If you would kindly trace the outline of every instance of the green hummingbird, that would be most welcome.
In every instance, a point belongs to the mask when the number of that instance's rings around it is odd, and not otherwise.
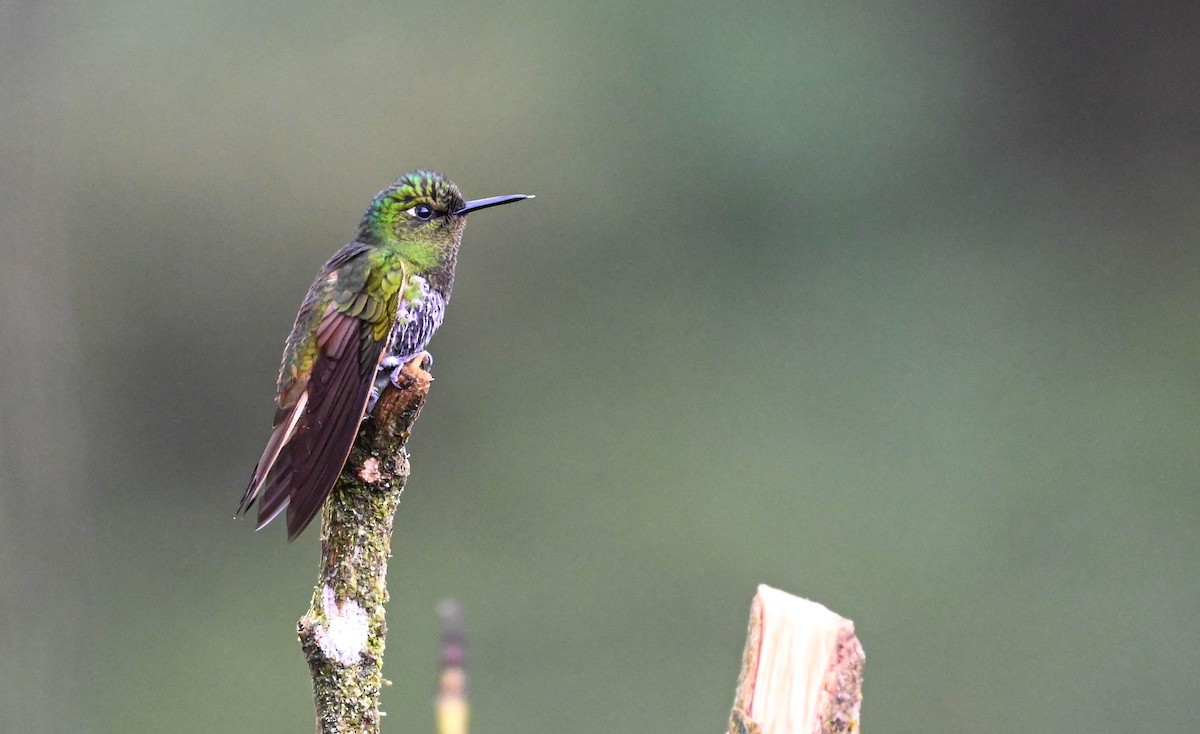
[[[442,321],[453,285],[456,260],[468,213],[525,199],[532,195],[510,195],[465,201],[456,185],[435,172],[421,170],[404,175],[375,196],[359,224],[357,235],[325,264],[308,290],[285,346],[278,378],[274,429],[241,501],[237,516],[243,515],[258,498],[258,530],[287,509],[288,541],[296,539],[320,511],[345,463],[359,426],[388,380],[395,381],[403,364],[422,353]]]

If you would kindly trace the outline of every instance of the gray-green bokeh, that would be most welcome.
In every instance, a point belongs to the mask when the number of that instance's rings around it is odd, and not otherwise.
[[[414,471],[398,519],[391,583],[385,731],[430,731],[438,600],[457,597],[468,615],[474,732],[720,731],[730,703],[750,595],[760,580],[817,599],[856,621],[868,655],[864,724],[871,732],[1195,730],[1200,724],[1200,493],[1200,347],[1198,10],[1113,3],[510,3],[218,3],[15,3],[0,7],[0,344],[0,732],[311,731],[310,690],[293,629],[315,577],[316,533],[287,546],[280,527],[257,533],[231,515],[270,426],[272,386],[283,339],[314,271],[351,233],[370,197],[401,172],[423,165],[445,172],[472,198],[521,190],[539,199],[471,217],[448,321],[434,343],[437,381],[411,444]]]

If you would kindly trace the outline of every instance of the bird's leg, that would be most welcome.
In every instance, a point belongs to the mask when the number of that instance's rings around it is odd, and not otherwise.
[[[382,359],[375,375],[371,389],[366,411],[366,415],[370,415],[376,403],[390,380],[395,385],[395,379],[398,375],[398,371],[403,367],[399,357],[394,355],[386,355]]]
[[[389,383],[396,387],[403,387],[400,383],[401,374],[405,365],[397,355],[387,355],[381,359],[372,385],[367,406],[366,415],[370,416],[380,396]],[[415,355],[408,363],[413,366],[414,371],[425,374],[430,379],[426,370],[433,365],[433,355],[427,351],[422,351]]]
[[[414,356],[407,364],[412,365],[415,372],[428,374],[427,369],[433,365],[433,355],[427,351],[421,351]],[[405,364],[398,364],[391,373],[389,378],[393,386],[401,387],[399,380]]]

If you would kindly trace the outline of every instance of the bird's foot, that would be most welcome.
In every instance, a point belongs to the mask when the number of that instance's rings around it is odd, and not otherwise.
[[[399,389],[403,389],[409,381],[430,382],[434,379],[427,369],[433,364],[433,356],[427,351],[422,351],[413,357],[406,363],[402,363],[399,357],[392,355],[385,356],[381,361],[369,394],[366,412],[366,416],[370,417],[380,397],[389,384]]]
[[[370,392],[366,412],[368,416],[372,413],[376,403],[390,381],[395,386],[396,380],[403,365],[399,357],[395,355],[385,355],[381,360]]]
[[[433,355],[427,351],[422,351],[416,355],[405,364],[397,366],[392,372],[389,379],[392,385],[399,388],[404,386],[401,383],[402,375],[406,369],[410,372],[411,376],[421,381],[432,381],[433,377],[427,370],[433,363]]]

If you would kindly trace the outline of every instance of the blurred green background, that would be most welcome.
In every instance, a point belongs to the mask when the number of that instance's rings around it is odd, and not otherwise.
[[[820,601],[856,622],[868,655],[863,723],[869,732],[1196,731],[1200,726],[1200,398],[1199,11],[1193,4],[978,2],[678,2],[256,3],[218,2],[4,3],[0,18],[0,498],[0,732],[311,732],[310,684],[293,632],[315,578],[317,533],[288,546],[280,526],[259,533],[231,516],[270,429],[272,390],[283,340],[312,274],[351,235],[370,197],[402,172],[425,165],[446,173],[471,197],[527,191],[539,199],[471,218],[448,322],[434,342],[437,381],[411,444],[414,472],[398,517],[389,609],[387,731],[431,731],[438,600],[457,597],[468,614],[474,732],[712,732],[724,730],[754,585],[763,581]]]

